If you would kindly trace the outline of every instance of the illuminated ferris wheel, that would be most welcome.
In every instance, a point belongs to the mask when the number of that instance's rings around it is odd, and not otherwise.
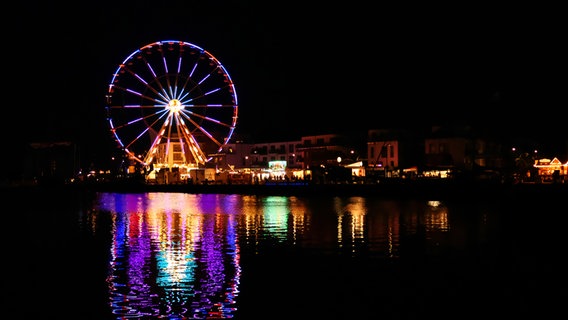
[[[236,126],[238,111],[238,102],[234,85],[226,69],[211,53],[191,43],[180,41],[161,41],[145,45],[128,56],[119,66],[113,76],[107,92],[106,101],[107,117],[112,134],[122,150],[133,160],[147,167],[160,168],[196,168],[204,165],[229,142]]]

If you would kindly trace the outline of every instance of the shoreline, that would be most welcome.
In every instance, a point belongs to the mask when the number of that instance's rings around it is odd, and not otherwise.
[[[460,199],[482,197],[486,198],[497,197],[551,196],[556,197],[568,196],[568,183],[545,183],[531,184],[527,183],[511,184],[505,184],[493,182],[472,182],[431,180],[385,182],[373,184],[316,184],[301,182],[279,182],[256,184],[148,184],[137,182],[114,182],[50,185],[12,186],[1,187],[2,190],[43,190],[52,191],[61,190],[95,192],[137,193],[154,192],[178,192],[194,194],[230,194],[280,196],[369,196],[391,198],[455,198]]]

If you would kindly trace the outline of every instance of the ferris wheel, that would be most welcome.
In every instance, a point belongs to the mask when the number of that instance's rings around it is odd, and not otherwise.
[[[229,74],[220,61],[207,51],[191,43],[174,40],[151,43],[140,48],[132,53],[119,65],[110,82],[106,98],[106,110],[111,132],[120,147],[129,158],[147,167],[198,167],[204,165],[229,142],[237,123],[238,103],[234,85]]]

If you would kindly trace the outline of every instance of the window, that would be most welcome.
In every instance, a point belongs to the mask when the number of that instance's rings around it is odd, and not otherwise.
[[[389,146],[383,146],[381,149],[381,157],[383,158],[387,158],[388,156],[388,149],[387,147]]]
[[[436,153],[436,149],[434,144],[432,143],[430,143],[429,146],[429,154],[433,154]]]

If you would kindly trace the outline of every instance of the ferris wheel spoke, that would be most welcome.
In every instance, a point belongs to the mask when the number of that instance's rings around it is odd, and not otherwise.
[[[215,71],[219,69],[219,67],[217,66],[214,68],[204,75],[203,75],[199,81],[195,81],[197,82],[197,85],[193,86],[190,90],[190,92],[196,88],[197,87],[201,85],[215,73]],[[196,67],[197,69],[198,64],[196,63],[193,68],[189,78],[188,79],[194,74]],[[206,58],[206,59],[211,60],[210,58]],[[204,53],[203,51],[202,54]]]
[[[188,117],[188,121],[193,125],[202,133],[209,138],[211,142],[213,142],[219,147],[221,147],[223,144],[216,139],[204,126],[199,124],[192,119]]]
[[[146,84],[147,88],[154,92],[156,94],[163,98],[164,100],[168,100],[172,98],[172,94],[168,95],[168,92],[161,82],[159,81],[159,77],[152,66],[152,64],[146,57],[146,55],[142,55],[141,58],[150,74],[151,77],[154,83],[158,86],[159,90],[155,90],[153,86],[150,86],[148,82],[143,82]],[[166,64],[165,70],[166,70],[165,74],[167,74],[167,66]],[[162,56],[162,61],[163,59],[163,54]]]
[[[161,104],[151,105],[146,105],[132,104],[126,105],[128,104],[118,105],[114,105],[108,106],[108,108],[113,109],[161,109],[159,108],[163,109],[156,112],[164,112],[163,107],[164,109],[164,104],[160,103]]]
[[[230,84],[225,86],[216,88],[204,93],[197,96],[189,97],[188,99],[188,95],[192,92],[190,91],[188,92],[182,96],[181,96],[179,100],[184,104],[188,104],[192,101],[195,101],[199,99],[204,98],[213,94],[217,92],[222,92],[222,90],[229,89],[233,90],[232,89],[232,84]]]
[[[186,83],[182,88],[181,92],[180,93],[180,98],[178,99],[182,100],[186,99],[189,95],[197,91],[199,91],[199,85],[197,84],[191,84]],[[193,100],[201,96],[199,96],[191,98],[191,100]]]
[[[137,96],[145,100],[153,102],[159,104],[163,104],[161,105],[167,104],[168,99],[166,96],[165,98],[160,95],[161,100],[155,98],[147,95],[128,88],[126,88],[114,85],[114,88],[129,94],[132,95]]]
[[[232,109],[236,107],[236,105],[234,104],[184,104],[185,107],[189,107],[193,109],[198,108],[223,108]]]
[[[172,89],[173,86],[172,86],[169,74],[169,70],[166,59],[164,56],[164,50],[160,50],[161,56],[162,56],[162,60],[165,72],[164,75],[165,73],[166,88],[167,88],[169,93],[169,97],[175,97],[175,95]],[[158,83],[160,82],[158,81],[157,81]]]
[[[149,90],[158,96],[164,100],[162,101],[167,101],[169,100],[168,96],[162,93],[166,91],[161,87],[161,83],[157,82],[162,92],[160,92],[150,85],[148,81],[144,79],[141,75],[125,65],[122,66],[122,69],[125,71],[137,80],[138,80],[138,82],[142,84],[144,88]],[[150,65],[148,63],[148,67],[151,71],[152,76],[153,74],[153,78],[154,82],[157,77]],[[129,89],[120,88],[123,90],[127,90]],[[132,92],[136,95],[138,93]]]
[[[188,80],[195,79],[195,75],[196,71],[200,65],[199,62],[207,61],[209,60],[208,56],[209,56],[208,52],[202,49],[200,49],[197,57],[190,70],[189,71],[186,83],[190,81]]]
[[[125,149],[129,149],[145,134],[150,128],[148,127],[142,131],[134,138],[126,144],[123,144],[123,145]]]
[[[181,64],[182,62],[181,51],[180,53],[180,57],[179,55],[178,60],[176,72],[174,76],[173,86],[172,97],[177,98],[178,98],[178,93],[179,85]]]
[[[122,143],[121,144],[124,148],[130,150],[135,144],[139,143],[141,139],[145,136],[146,136],[150,129],[152,129],[152,126],[148,126],[143,129],[137,134],[136,133],[137,131],[133,132],[135,136],[129,141],[128,140],[126,144]],[[159,120],[159,118],[155,120],[153,124],[156,124]],[[118,130],[114,130],[116,136],[118,134]],[[126,125],[121,128],[125,128],[128,126]],[[133,122],[128,123],[132,125]]]
[[[223,126],[229,128],[234,128],[232,124],[222,122],[222,121],[209,117],[201,115],[197,113],[188,110],[184,110],[183,117],[193,122],[193,120],[186,114],[190,114],[190,115],[215,124]]]
[[[197,68],[197,62],[195,62],[192,67],[190,72],[183,82],[183,83],[180,87],[179,96],[176,91],[176,96],[181,100],[190,93],[197,88],[197,85],[196,85],[191,82],[193,71],[194,73],[196,66]],[[184,59],[180,56],[178,63],[178,72],[176,78],[176,90],[177,88],[178,79],[179,79],[181,75],[181,67],[183,63]]]
[[[114,126],[114,130],[119,129],[129,126],[130,126],[138,122],[143,121],[149,120],[151,118],[158,116],[158,117],[153,123],[154,125],[158,121],[166,114],[164,110],[163,110],[158,111],[158,112],[146,115],[141,117],[135,118],[117,126]]]
[[[177,76],[175,80],[174,78],[174,83],[172,88],[170,90],[172,93],[172,97],[174,98],[178,98],[178,85],[177,81],[178,83]]]

